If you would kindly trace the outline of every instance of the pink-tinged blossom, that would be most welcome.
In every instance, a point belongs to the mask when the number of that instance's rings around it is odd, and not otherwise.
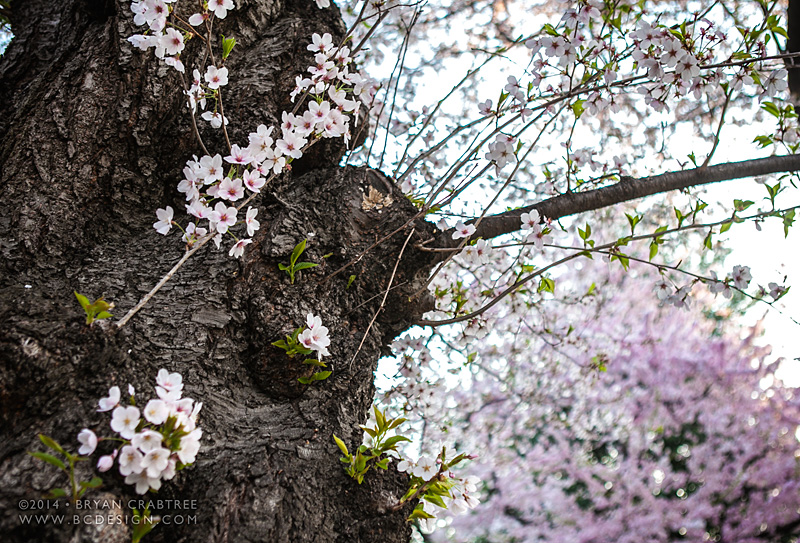
[[[172,373],[162,367],[157,374],[156,381],[156,391],[160,399],[167,401],[177,401],[181,396],[183,388],[182,375],[176,372]],[[235,210],[236,208],[227,208]]]
[[[166,52],[166,54],[172,56],[180,54],[184,47],[184,42],[182,33],[172,28],[168,28],[165,34],[161,36],[160,41]]]
[[[125,439],[130,439],[134,436],[137,427],[140,421],[140,413],[139,409],[133,406],[126,407],[117,406],[112,413],[112,419],[110,424],[112,429]]]
[[[331,111],[329,102],[325,101],[318,103],[312,100],[309,104],[308,111],[313,119],[318,123],[324,123]]]
[[[749,284],[752,278],[749,267],[736,265],[733,268],[731,275],[735,287],[739,289],[745,289]]]
[[[457,239],[468,238],[474,234],[476,230],[476,228],[473,224],[465,225],[463,221],[459,221],[456,225],[453,232],[452,237],[454,240]]]
[[[219,112],[206,111],[201,115],[201,119],[202,118],[210,123],[212,127],[217,129],[223,126],[223,122],[227,126],[229,122],[227,118],[222,116]]]
[[[136,434],[135,434],[131,440],[131,444],[145,454],[161,446],[163,438],[161,433],[151,430],[144,430]]]
[[[298,341],[307,348],[317,352],[320,360],[325,356],[329,356],[330,354],[327,349],[330,344],[329,332],[328,327],[322,326],[320,318],[310,314],[306,316],[309,327],[302,331],[298,336]]]
[[[258,169],[250,170],[243,173],[242,179],[244,184],[250,191],[255,193],[259,193],[261,188],[265,185],[265,180]]]
[[[228,81],[228,69],[224,67],[218,69],[217,66],[209,65],[206,71],[204,78],[209,88],[214,89],[218,89],[219,87],[227,85]]]
[[[190,222],[185,229],[185,233],[182,240],[190,245],[202,238],[208,233],[207,229],[196,226],[194,222]]]
[[[224,234],[228,232],[228,228],[236,224],[237,216],[237,211],[235,207],[228,207],[222,202],[218,202],[215,207],[210,217],[210,221],[215,224],[216,231],[220,234]]]
[[[276,141],[276,148],[284,155],[296,159],[300,158],[302,155],[302,147],[307,143],[306,139],[289,132],[284,134],[284,137]]]
[[[769,291],[769,296],[776,300],[784,295],[788,290],[788,288],[780,285],[774,282],[770,282],[768,285]]]
[[[322,326],[321,318],[311,313],[308,313],[306,319],[306,324],[309,329],[314,329]]]
[[[315,32],[312,36],[312,43],[307,46],[307,50],[319,53],[326,53],[330,51],[333,46],[332,37],[330,33],[326,33],[322,36]]]
[[[413,475],[427,481],[431,480],[438,472],[438,468],[436,460],[428,456],[422,456],[416,463],[412,471]]]
[[[258,208],[248,207],[246,214],[245,222],[247,230],[247,235],[252,237],[256,231],[260,228],[260,224],[256,217],[258,213]]]
[[[221,181],[223,177],[223,160],[221,154],[217,154],[213,157],[206,155],[199,160],[198,176],[203,178],[205,184],[211,184],[217,181]]]
[[[270,170],[276,175],[280,174],[282,170],[286,167],[286,159],[279,151],[268,149],[263,163],[266,167],[268,172]]]
[[[161,486],[161,479],[157,477],[149,477],[146,471],[143,470],[139,473],[132,473],[126,476],[124,480],[126,484],[134,485],[137,493],[138,494],[142,495],[146,493],[151,489],[155,491],[159,490]]]
[[[224,19],[227,15],[228,10],[234,10],[234,5],[233,0],[208,0],[208,7],[209,11],[213,12],[216,17],[220,19]]]
[[[148,401],[143,413],[144,418],[149,422],[156,425],[161,424],[166,421],[169,415],[169,407],[165,401],[158,399],[152,399]]]
[[[188,21],[190,25],[194,26],[198,26],[204,23],[207,18],[207,15],[198,13],[195,13],[189,17]]]
[[[182,438],[180,444],[180,448],[177,452],[178,457],[182,464],[190,464],[194,462],[200,447],[200,440],[202,436],[202,432],[199,428],[194,430]]]
[[[122,447],[119,456],[119,470],[121,475],[127,476],[133,473],[139,473],[144,469],[141,463],[141,461],[144,455],[135,446],[127,445]]]
[[[541,222],[541,217],[539,213],[535,208],[529,212],[520,214],[522,215],[520,216],[523,230],[530,230],[534,228],[538,227]]]
[[[248,148],[241,149],[237,144],[232,144],[230,152],[231,154],[224,159],[231,164],[246,165],[250,164],[253,160]]]
[[[109,411],[113,409],[118,405],[120,400],[121,394],[120,388],[118,386],[114,386],[109,389],[108,396],[100,399],[98,403],[99,403],[98,412],[105,412]]]
[[[110,470],[113,466],[114,461],[117,451],[115,450],[112,455],[107,455],[101,456],[98,460],[96,467],[99,472],[105,472]]]
[[[172,227],[173,209],[169,206],[167,206],[166,209],[158,209],[156,213],[157,217],[159,220],[153,224],[153,226],[159,234],[166,235]]]
[[[242,256],[247,245],[253,242],[251,239],[241,239],[236,242],[231,248],[229,252],[229,256],[236,258],[240,258]]]
[[[244,188],[241,179],[238,178],[232,179],[226,176],[220,184],[217,191],[217,197],[231,201],[236,201],[240,199],[244,196]]]
[[[196,200],[190,204],[185,206],[188,214],[192,215],[199,219],[207,219],[211,217],[212,211],[202,200]],[[204,228],[199,230],[205,230]]]
[[[649,269],[631,262],[632,274],[597,259],[565,271],[558,281],[571,291],[564,300],[535,316],[521,296],[493,307],[491,342],[475,342],[470,350],[479,360],[464,388],[454,387],[423,411],[427,423],[425,451],[441,450],[440,441],[455,442],[480,458],[464,467],[482,478],[483,498],[471,496],[477,483],[454,488],[447,510],[439,516],[450,516],[472,503],[484,502],[470,514],[454,517],[432,541],[511,541],[621,543],[648,541],[704,541],[721,532],[725,542],[779,541],[787,526],[795,526],[799,506],[795,429],[800,419],[795,392],[771,377],[777,366],[768,357],[768,349],[757,346],[758,330],[745,337],[739,328],[706,316],[700,308],[678,311],[665,304],[661,308],[651,292],[657,276],[641,278]],[[430,373],[415,378],[422,357],[414,353],[405,368],[403,388],[422,385]],[[463,274],[465,290],[483,284]],[[396,386],[386,400],[404,401]],[[520,341],[520,325],[536,331]],[[419,388],[407,399],[416,409]],[[592,284],[598,287],[593,297],[582,296]],[[445,407],[458,404],[462,417]],[[665,281],[666,298],[676,289]],[[424,349],[424,340],[412,348]]]
[[[96,448],[98,440],[97,437],[93,431],[88,429],[82,429],[77,438],[81,445],[78,450],[78,454],[84,456],[91,455]]]
[[[273,140],[271,137],[272,128],[262,124],[257,127],[256,132],[250,133],[248,137],[249,141],[248,149],[253,157],[257,159],[257,163],[263,161],[265,152],[273,146]]]

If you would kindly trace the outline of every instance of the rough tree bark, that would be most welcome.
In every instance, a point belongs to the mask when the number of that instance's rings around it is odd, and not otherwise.
[[[162,487],[156,498],[196,499],[197,524],[156,527],[147,541],[407,542],[410,505],[394,513],[388,509],[407,489],[407,478],[392,472],[373,474],[360,486],[344,474],[332,433],[356,447],[373,397],[373,373],[383,347],[426,309],[407,300],[431,265],[426,254],[407,249],[385,309],[358,350],[417,212],[387,179],[371,170],[336,167],[345,149],[337,142],[317,145],[257,201],[262,227],[242,260],[236,261],[207,245],[124,328],[86,326],[72,290],[115,302],[118,316],[135,304],[184,252],[174,233],[167,240],[153,232],[154,210],[167,204],[184,209],[175,187],[185,160],[197,151],[176,73],[148,54],[134,50],[125,39],[134,32],[127,0],[27,0],[13,4],[15,37],[0,67],[0,158],[6,212],[1,215],[0,376],[0,533],[3,541],[128,541],[131,526],[21,524],[18,500],[38,497],[54,485],[64,486],[64,475],[25,454],[42,448],[35,435],[42,432],[75,449],[79,429],[107,427],[108,416],[94,411],[109,386],[133,384],[147,399],[153,395],[154,376],[161,367],[183,374],[186,395],[202,402],[203,447],[196,464]],[[294,80],[314,59],[305,47],[314,31],[341,37],[345,29],[336,9],[319,10],[313,1],[239,0],[239,8],[217,25],[216,32],[238,38],[225,105],[233,141],[244,142],[258,124],[278,125]],[[303,323],[307,311],[317,313],[331,330],[333,376],[308,388],[296,383],[305,368],[269,344]],[[304,273],[294,286],[276,265],[305,237],[312,237],[306,257],[322,266]],[[102,488],[86,498],[126,500],[139,497],[111,471]],[[370,185],[395,197],[393,205],[379,213],[360,209],[364,190]],[[390,232],[395,232],[342,274],[327,277]],[[430,225],[417,221],[410,245],[433,234]],[[203,131],[208,148],[225,149],[218,133]],[[357,280],[346,289],[351,273]]]

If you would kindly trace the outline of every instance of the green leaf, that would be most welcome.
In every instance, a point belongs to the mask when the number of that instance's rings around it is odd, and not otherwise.
[[[720,234],[727,232],[731,227],[732,223],[734,222],[730,220],[725,222],[720,225]]]
[[[388,465],[391,459],[387,457],[375,463],[376,467],[381,469],[386,470],[388,469]]]
[[[427,494],[423,497],[424,500],[434,504],[442,508],[446,509],[447,507],[441,497],[437,495],[429,493],[425,493]]]
[[[290,267],[284,264],[280,263],[279,262],[278,266],[281,271],[289,271]]]
[[[408,442],[412,441],[410,439],[404,436],[394,436],[389,438],[385,441],[383,445],[383,449],[386,450],[393,449],[396,445],[396,444],[404,441]]]
[[[83,488],[99,488],[102,484],[102,478],[95,476],[91,480],[87,481],[82,481],[79,485]]]
[[[349,276],[348,281],[346,286],[346,290],[349,289],[352,284],[356,278],[356,274],[355,276],[354,274]]]
[[[642,216],[638,215],[632,216],[626,213],[627,214],[625,214],[628,220],[631,230],[631,236],[632,234],[633,236],[636,225],[641,221],[642,217]]]
[[[749,200],[744,200],[734,199],[734,207],[737,212],[743,211],[747,209],[755,203]]]
[[[62,488],[52,488],[47,495],[48,500],[49,499],[53,499],[65,497],[68,495],[66,491]]]
[[[87,308],[91,305],[87,297],[78,293],[75,290],[74,293],[79,303],[86,312]]]
[[[584,101],[586,100],[579,100],[581,99],[577,100],[570,106],[574,114],[576,119],[580,118],[584,110],[583,105]]]
[[[236,43],[235,38],[225,38],[223,34],[222,44],[223,48],[223,59],[227,59],[234,47]]]
[[[555,283],[551,278],[543,277],[540,282],[537,292],[548,291],[546,292],[554,293]]]
[[[704,244],[705,248],[710,249],[712,249],[712,238],[713,230],[709,230],[708,234],[707,235],[704,240]]]
[[[784,214],[783,219],[785,237],[788,237],[789,229],[793,224],[795,220],[795,210],[791,209]]]
[[[339,448],[344,455],[349,458],[350,456],[349,452],[344,442],[334,434],[333,433],[333,438]]]
[[[96,320],[100,320],[109,318],[113,316],[112,314],[106,311],[102,311],[96,316]]]
[[[421,508],[421,507],[417,508],[409,515],[408,520],[419,519],[429,519],[436,518],[435,516],[426,512]]]
[[[319,360],[315,359],[309,359],[311,358],[303,360],[303,364],[311,365],[317,367],[327,367],[325,363]]]
[[[312,376],[314,381],[321,381],[327,379],[332,373],[332,371],[321,371],[323,372],[318,372],[316,373]]]
[[[296,245],[290,257],[290,261],[292,266],[296,263],[299,257],[304,251],[306,247],[307,240],[303,239],[301,242]]]
[[[755,137],[753,141],[754,143],[758,143],[761,148],[763,148],[774,143],[771,137],[766,135],[762,135]]]
[[[294,271],[300,271],[305,269],[317,267],[320,264],[305,262],[303,262],[298,264],[294,267]]]
[[[277,340],[279,341],[272,342],[272,345],[280,348],[284,350],[288,350],[289,346],[287,344],[284,340]]]
[[[386,424],[386,420],[384,414],[380,411],[376,405],[373,405],[373,409],[376,420],[377,427],[379,431],[385,431]]]
[[[656,241],[652,241],[650,245],[649,259],[651,262],[653,258],[657,255],[659,249],[659,245]]]
[[[774,103],[770,102],[763,102],[761,106],[763,110],[776,117],[776,118],[780,118],[780,110]]]
[[[404,422],[405,422],[409,419],[402,417],[399,418],[391,420],[387,428],[388,429],[392,429],[397,427]]]
[[[39,438],[43,444],[52,449],[66,456],[68,456],[65,450],[56,442],[51,438],[43,434],[39,434]]]
[[[47,453],[39,452],[28,452],[28,454],[38,459],[48,463],[62,470],[66,471],[66,465],[59,459]]]

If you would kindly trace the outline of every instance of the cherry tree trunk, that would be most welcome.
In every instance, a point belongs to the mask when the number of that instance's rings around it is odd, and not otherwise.
[[[74,521],[73,514],[129,515],[128,501],[141,499],[115,470],[103,474],[103,487],[87,492],[90,510],[27,501],[68,483],[65,474],[25,453],[44,449],[36,434],[47,434],[75,452],[78,432],[85,427],[110,436],[109,413],[96,413],[97,401],[112,386],[134,385],[142,401],[154,396],[155,375],[161,367],[184,375],[184,395],[204,403],[198,423],[204,432],[198,461],[145,499],[182,500],[189,510],[157,509],[153,513],[185,515],[184,521],[158,525],[144,541],[403,542],[410,537],[409,505],[391,512],[409,481],[395,471],[369,473],[361,486],[345,475],[332,434],[339,436],[352,448],[358,445],[374,394],[373,372],[389,341],[422,314],[424,302],[409,302],[432,263],[412,246],[433,232],[390,181],[375,171],[338,166],[345,149],[339,141],[326,140],[313,148],[256,200],[262,227],[242,259],[236,260],[209,244],[198,252],[128,324],[118,329],[107,321],[89,327],[72,291],[113,302],[119,318],[156,284],[185,251],[178,232],[162,238],[152,227],[156,208],[171,205],[181,218],[185,202],[175,188],[187,159],[203,153],[194,137],[178,74],[149,53],[135,50],[125,39],[136,32],[127,0],[25,0],[12,3],[14,38],[0,65],[0,162],[4,211],[0,215],[0,512],[0,538],[4,541],[130,541],[131,525]],[[246,144],[247,134],[262,123],[277,127],[295,79],[314,59],[306,47],[314,31],[342,37],[345,28],[335,7],[319,11],[313,0],[238,0],[238,8],[217,24],[214,32],[238,39],[228,64],[232,78],[224,96],[232,143]],[[331,378],[306,387],[297,381],[308,369],[270,344],[304,323],[307,312],[318,314],[331,333]],[[321,265],[301,273],[293,286],[278,267],[304,237],[310,239],[304,259]],[[391,206],[380,211],[362,209],[363,193],[371,186],[394,199]],[[210,153],[228,154],[221,134],[201,121],[201,133]],[[201,46],[195,38],[184,53],[188,75]],[[31,510],[66,517],[60,524],[56,518],[22,521]],[[391,281],[393,287],[373,326],[369,325]],[[81,462],[78,472],[88,479],[92,465]],[[393,276],[398,255],[408,239],[402,260]],[[111,451],[108,442],[99,444],[100,454]]]

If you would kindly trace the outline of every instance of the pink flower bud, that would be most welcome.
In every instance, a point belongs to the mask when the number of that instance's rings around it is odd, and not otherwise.
[[[98,471],[102,472],[106,472],[113,466],[114,460],[114,456],[110,455],[105,455],[100,457],[98,461],[97,466]]]

